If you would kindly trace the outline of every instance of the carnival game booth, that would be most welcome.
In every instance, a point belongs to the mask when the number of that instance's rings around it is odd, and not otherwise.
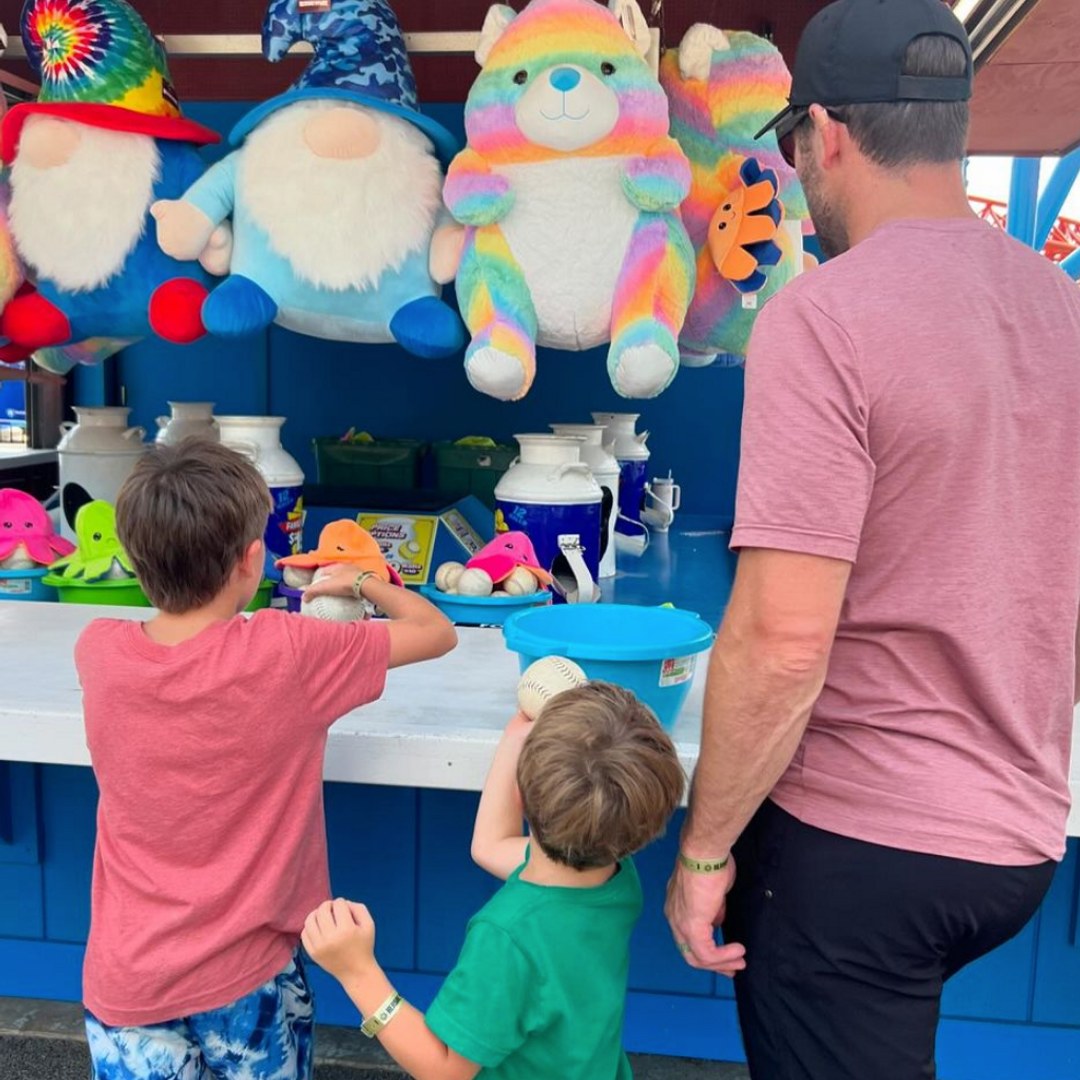
[[[11,586],[0,604],[0,994],[77,1001],[88,920],[96,797],[71,650],[79,631],[132,581],[108,518],[117,487],[149,440],[203,433],[247,452],[276,496],[268,546],[277,557],[318,549],[323,530],[342,520],[364,524],[407,583],[443,603],[459,624],[460,647],[441,661],[392,673],[384,698],[334,725],[326,758],[326,805],[334,892],[366,901],[379,923],[380,956],[403,995],[423,1007],[455,960],[467,920],[496,887],[468,858],[472,819],[497,736],[511,712],[524,645],[506,642],[507,611],[555,606],[586,613],[611,604],[692,614],[717,627],[735,567],[726,545],[732,522],[746,337],[763,302],[814,260],[805,200],[775,146],[751,138],[786,95],[784,64],[817,0],[713,5],[537,0],[515,18],[478,0],[434,4],[401,0],[373,39],[297,13],[294,2],[136,4],[169,53],[128,23],[143,52],[137,88],[106,80],[65,97],[62,72],[21,29],[21,3],[0,2],[8,77],[41,90],[17,123],[32,152],[57,152],[44,119],[80,123],[85,147],[116,129],[142,135],[167,169],[113,207],[133,246],[88,243],[80,207],[56,209],[57,229],[6,253],[3,359],[33,357],[29,453],[60,457],[52,502],[37,473],[31,495],[49,507],[31,537],[35,568],[63,558],[56,585],[92,603],[34,602]],[[937,1057],[945,1080],[1065,1080],[1080,1074],[1079,848],[1074,838],[1047,902],[1023,934],[948,984]],[[1017,165],[1007,228],[1041,249],[1079,170],[1080,113],[1058,105],[1080,99],[1074,58],[1080,39],[1070,0],[1004,4],[964,3],[979,68],[972,152],[1064,156],[1042,196],[1031,156]],[[639,858],[647,909],[634,937],[626,1041],[630,1050],[732,1061],[743,1059],[730,983],[687,967],[673,946],[661,911],[678,825]],[[344,138],[396,140],[402,184],[381,197],[379,260],[350,263],[349,205],[335,202],[335,227],[324,228],[321,197],[293,198],[284,185],[322,183],[291,169],[286,138],[340,154],[341,127],[318,118],[361,103],[371,114]],[[500,131],[490,90],[494,71],[534,67],[546,42],[556,69],[569,40],[577,50],[599,41],[618,58],[586,85],[610,117],[581,147],[552,142],[537,119],[530,149]],[[648,659],[681,695],[669,722],[688,771],[697,757],[708,635]],[[529,536],[546,589],[516,594],[502,584],[439,588],[491,543],[519,531]],[[590,146],[614,155],[661,114],[670,134],[634,186],[595,166]],[[334,983],[316,972],[321,1021],[352,1026],[356,1014]],[[723,195],[737,195],[742,214],[722,247],[704,239]],[[484,162],[528,176],[511,215]],[[271,560],[259,603],[293,603]],[[18,160],[7,120],[0,150]],[[356,822],[377,822],[357,850]],[[372,78],[391,56],[394,78]],[[56,273],[82,252],[75,276]],[[660,209],[647,229],[642,202]],[[510,283],[491,303],[490,281]],[[626,119],[640,101],[653,112]]]

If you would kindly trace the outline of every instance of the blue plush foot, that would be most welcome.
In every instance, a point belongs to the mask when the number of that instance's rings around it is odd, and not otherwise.
[[[403,348],[417,356],[427,359],[442,359],[462,351],[466,341],[464,326],[455,311],[437,297],[424,297],[407,303],[395,313],[390,322],[390,330],[394,338]]]
[[[231,338],[247,336],[265,329],[273,323],[279,309],[271,297],[256,283],[240,275],[230,277],[210,294],[203,307],[203,323],[208,332],[216,336]]]

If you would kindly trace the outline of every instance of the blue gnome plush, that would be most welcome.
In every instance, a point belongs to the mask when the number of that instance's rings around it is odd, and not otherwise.
[[[216,228],[231,215],[233,235],[228,278],[212,293],[203,309],[203,320],[210,333],[228,338],[249,335],[274,323],[303,334],[326,339],[368,343],[397,342],[415,355],[437,358],[454,354],[464,347],[464,330],[457,313],[440,298],[440,291],[455,275],[463,237],[442,203],[443,167],[458,149],[452,134],[419,111],[413,75],[397,18],[385,0],[326,0],[327,10],[303,15],[301,0],[271,0],[263,28],[263,50],[269,61],[281,60],[296,41],[311,41],[316,55],[299,80],[286,92],[258,106],[241,120],[229,137],[236,150],[192,186],[181,199],[156,204],[158,243],[170,255],[203,249]]]

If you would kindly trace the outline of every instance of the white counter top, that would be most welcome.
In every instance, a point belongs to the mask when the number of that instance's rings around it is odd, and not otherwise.
[[[58,454],[56,450],[28,449],[24,444],[8,443],[0,443],[0,471],[8,468],[12,468],[53,463],[58,462]]]
[[[441,660],[391,671],[383,699],[343,718],[331,729],[324,774],[328,780],[348,782],[480,791],[500,731],[516,706],[517,658],[505,649],[499,630],[459,628],[459,648]],[[101,616],[145,618],[146,610],[9,602],[0,604],[0,760],[89,766],[81,713],[81,697],[73,662],[73,642],[90,619]],[[693,687],[673,734],[688,772],[696,762],[706,667],[702,656]],[[1069,835],[1080,835],[1080,755],[1074,755],[1072,776],[1073,810],[1069,823]],[[1075,742],[1080,747],[1080,712],[1075,723]]]

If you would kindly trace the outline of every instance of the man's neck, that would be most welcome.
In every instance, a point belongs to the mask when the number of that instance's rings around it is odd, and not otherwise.
[[[534,885],[584,889],[598,887],[611,879],[617,869],[617,864],[612,863],[605,866],[578,870],[556,861],[548,856],[533,839],[529,848],[529,861],[520,876],[522,880]]]
[[[900,220],[917,220],[977,219],[969,202],[959,164],[919,165],[902,172],[873,168],[859,188],[873,193],[871,197],[851,197],[848,228],[850,246],[854,246],[888,223]]]

